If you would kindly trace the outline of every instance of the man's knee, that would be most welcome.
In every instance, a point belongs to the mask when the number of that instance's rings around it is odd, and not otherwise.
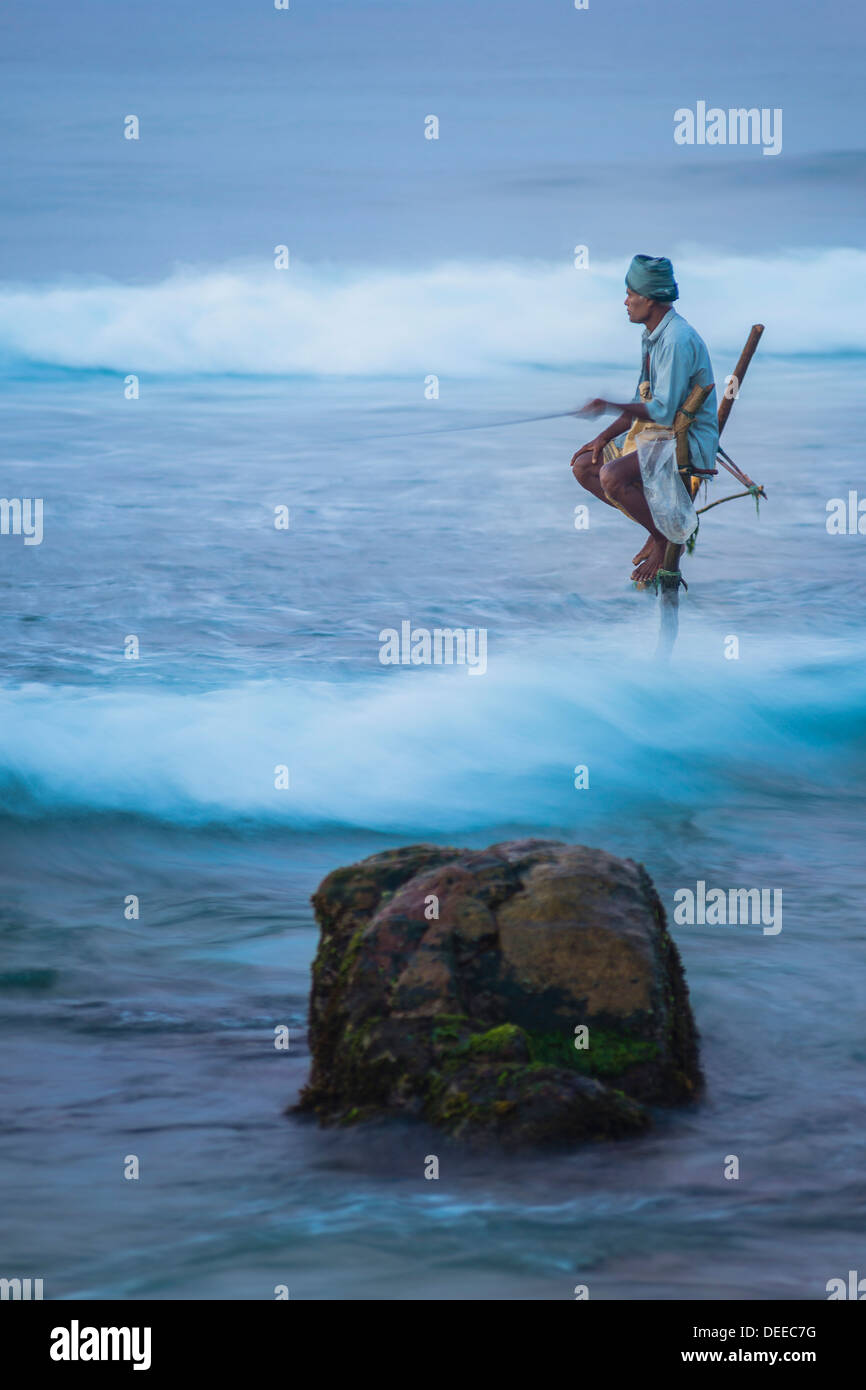
[[[585,487],[589,487],[593,483],[595,483],[598,476],[598,465],[593,460],[591,451],[580,451],[572,457],[572,468],[575,476],[579,483]]]

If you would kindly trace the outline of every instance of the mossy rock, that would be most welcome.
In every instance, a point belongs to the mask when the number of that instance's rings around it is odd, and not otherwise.
[[[462,1139],[511,1147],[527,1144],[566,1144],[638,1134],[652,1121],[649,1106],[684,1103],[701,1091],[696,1034],[680,959],[666,926],[665,913],[644,867],[601,851],[544,841],[520,841],[472,852],[421,845],[388,852],[328,875],[313,898],[322,938],[314,967],[310,1019],[312,1071],[298,1108],[315,1113],[323,1123],[355,1124],[384,1113],[422,1117]]]

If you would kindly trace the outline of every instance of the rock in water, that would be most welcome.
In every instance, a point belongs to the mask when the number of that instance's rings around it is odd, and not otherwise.
[[[474,851],[419,845],[385,852],[329,874],[312,899],[322,934],[313,970],[310,1024],[312,1072],[297,1109],[315,1113],[323,1123],[351,1123],[391,1113],[420,1117],[462,1139],[511,1147],[622,1137],[642,1132],[652,1123],[648,1105],[670,1105],[694,1099],[702,1087],[696,1032],[679,954],[667,930],[664,909],[644,867],[597,849],[528,839]]]

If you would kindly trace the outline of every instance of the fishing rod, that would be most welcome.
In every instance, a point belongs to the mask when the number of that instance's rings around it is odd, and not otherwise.
[[[366,436],[367,439],[402,438],[506,427],[580,416],[580,410],[572,410],[563,412],[463,426],[454,426],[382,435]],[[738,466],[720,445],[716,447],[718,461],[738,480],[747,491],[723,498],[700,509],[700,513],[710,509],[723,501],[732,500],[736,497],[757,494],[766,498],[766,494],[762,486],[755,484]]]
[[[448,426],[429,429],[369,436],[364,437],[368,439],[377,439],[390,438],[397,439],[431,434],[435,435],[453,432],[465,432],[483,429],[499,428],[571,417],[578,415],[578,410],[571,410],[563,412],[508,420],[502,420],[480,424],[461,426]]]
[[[563,412],[462,426],[449,426],[431,429],[367,436],[366,439],[404,438],[428,435],[436,435],[454,432],[466,432],[484,429],[500,428],[580,416],[581,410],[571,410]],[[747,491],[721,499],[700,509],[701,512],[710,509],[721,501],[734,500],[735,497],[757,493],[761,496],[766,497],[763,487],[754,483],[719,444],[716,451],[718,460],[741,484]]]

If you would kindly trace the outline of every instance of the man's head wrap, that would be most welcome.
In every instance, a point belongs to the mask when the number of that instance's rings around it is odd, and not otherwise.
[[[634,255],[626,275],[625,285],[637,294],[666,303],[671,303],[679,297],[678,287],[675,281],[671,261],[663,256],[657,258],[644,255]]]

